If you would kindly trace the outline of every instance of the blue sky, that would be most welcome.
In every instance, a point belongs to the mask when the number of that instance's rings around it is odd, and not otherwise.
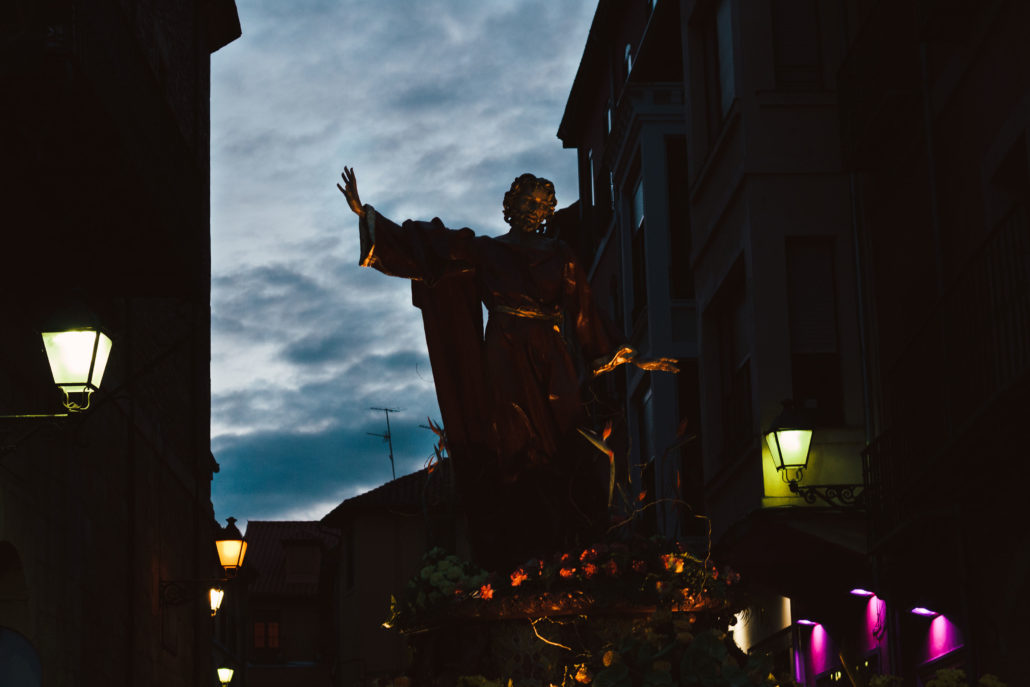
[[[554,180],[560,207],[576,200],[575,154],[562,148],[556,133],[597,3],[587,0],[293,0],[237,0],[244,36],[212,55],[211,116],[212,348],[212,450],[221,467],[211,487],[217,517],[245,520],[318,519],[340,502],[391,479],[385,441],[368,434],[385,432],[384,414],[369,407],[401,408],[391,419],[397,476],[422,468],[436,438],[418,425],[439,417],[419,312],[411,306],[409,283],[357,266],[357,223],[335,185],[344,165],[355,167],[361,198],[395,220],[441,218],[447,225],[495,235],[505,231],[500,202],[513,177],[528,171]]]

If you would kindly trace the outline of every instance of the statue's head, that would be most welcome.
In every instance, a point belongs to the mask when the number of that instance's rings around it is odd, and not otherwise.
[[[549,180],[527,173],[519,176],[513,182],[503,201],[504,219],[514,229],[527,232],[538,232],[545,226],[548,219],[553,216],[556,203],[554,184]]]

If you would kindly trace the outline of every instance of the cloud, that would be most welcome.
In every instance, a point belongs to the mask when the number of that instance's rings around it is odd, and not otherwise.
[[[415,469],[429,452],[432,436],[416,426],[438,413],[419,312],[412,305],[408,283],[357,266],[357,223],[335,185],[344,164],[356,168],[362,199],[396,220],[440,218],[449,225],[495,235],[505,231],[500,202],[512,179],[527,170],[553,179],[562,206],[576,199],[575,157],[555,137],[593,14],[593,3],[556,3],[547,1],[407,0],[379,4],[352,0],[237,0],[244,35],[212,56],[211,218],[212,251],[212,447],[223,468],[212,488],[217,511],[232,505],[242,519],[303,512],[389,478],[383,445],[363,432],[384,430],[369,406],[403,407],[394,436],[407,421],[415,443],[403,452],[406,469]]]

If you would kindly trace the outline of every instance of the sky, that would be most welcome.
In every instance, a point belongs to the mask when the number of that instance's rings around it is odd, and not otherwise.
[[[388,445],[377,435],[386,432],[385,414],[370,407],[389,407],[397,476],[420,470],[433,452],[435,436],[421,425],[440,420],[419,311],[411,305],[410,283],[358,266],[358,222],[335,185],[344,166],[354,167],[362,200],[394,220],[441,218],[448,227],[470,227],[480,234],[497,235],[506,231],[500,203],[513,178],[527,171],[555,181],[559,208],[576,201],[575,152],[563,149],[556,135],[597,2],[576,0],[236,0],[244,35],[211,56],[212,450],[220,468],[211,485],[216,517],[249,520],[315,520],[345,500],[392,479]]]

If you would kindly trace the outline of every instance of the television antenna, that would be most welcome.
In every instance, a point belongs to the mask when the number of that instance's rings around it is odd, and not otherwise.
[[[384,411],[386,418],[386,432],[382,434],[369,432],[366,434],[379,437],[383,439],[388,443],[389,449],[389,459],[391,464],[392,478],[396,480],[396,474],[395,470],[394,457],[392,447],[392,436],[390,427],[389,414],[392,412],[400,412],[401,409],[381,407],[370,407],[371,410],[377,410]]]

